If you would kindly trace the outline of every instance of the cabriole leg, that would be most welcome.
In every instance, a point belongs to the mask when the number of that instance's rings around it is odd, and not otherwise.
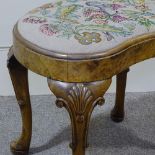
[[[125,94],[126,84],[127,78],[127,74],[129,71],[129,69],[126,70],[118,74],[116,78],[117,78],[116,91],[116,98],[115,105],[111,113],[111,119],[116,122],[120,122],[123,121],[124,117],[124,106]]]
[[[10,51],[8,59],[8,67],[10,75],[13,85],[17,100],[20,108],[22,119],[22,132],[20,138],[12,142],[11,143],[10,148],[11,146],[11,151],[16,154],[27,154],[29,149],[31,139],[32,127],[32,116],[30,100],[28,84],[28,73],[27,69],[20,64],[16,59]]]
[[[85,148],[87,145],[87,138],[90,119],[93,110],[96,105],[102,105],[104,102],[103,96],[109,87],[111,83],[111,79],[110,79],[103,81],[94,82],[88,83],[69,83],[51,80],[52,79],[48,79],[48,83],[49,87],[53,93],[54,93],[57,98],[57,99],[56,103],[59,108],[65,107],[69,113],[71,119],[72,131],[72,141],[71,146],[73,153],[73,155],[85,155]]]

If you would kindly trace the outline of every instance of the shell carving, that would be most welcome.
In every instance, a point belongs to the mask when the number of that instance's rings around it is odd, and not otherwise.
[[[77,121],[79,122],[83,122],[85,118],[84,117],[84,113],[87,106],[87,104],[88,106],[91,102],[92,104],[93,96],[91,92],[87,87],[82,84],[76,84],[76,85],[72,87],[72,88],[69,92],[68,99],[69,97],[69,100],[71,103],[76,113]]]

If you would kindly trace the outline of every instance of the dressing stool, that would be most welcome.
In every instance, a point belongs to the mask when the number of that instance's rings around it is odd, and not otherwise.
[[[116,102],[114,108],[111,113],[112,120],[116,122],[121,122],[124,118],[124,102],[127,74],[130,66],[147,59],[155,57],[155,1],[151,0],[94,0],[58,0],[44,5],[29,12],[18,21],[13,30],[13,44],[8,55],[8,67],[18,103],[21,111],[22,119],[22,133],[18,140],[11,142],[11,151],[18,154],[28,154],[31,139],[32,129],[32,116],[29,91],[28,86],[28,69],[36,73],[46,77],[50,89],[57,98],[56,105],[61,108],[66,108],[70,115],[72,131],[72,142],[70,145],[73,155],[85,155],[85,149],[88,145],[87,140],[88,131],[91,114],[96,105],[104,105],[104,100],[103,96],[109,87],[113,76],[117,76]]]

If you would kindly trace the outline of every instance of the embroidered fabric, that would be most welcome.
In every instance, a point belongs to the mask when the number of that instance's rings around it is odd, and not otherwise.
[[[141,35],[151,32],[155,32],[155,0],[95,0],[97,1],[89,0],[60,0],[42,6],[33,10],[28,13],[18,21],[18,31],[23,38],[42,48],[46,49],[52,52],[70,53],[74,54],[83,53],[106,52],[107,50],[115,47],[122,43],[135,37]]]

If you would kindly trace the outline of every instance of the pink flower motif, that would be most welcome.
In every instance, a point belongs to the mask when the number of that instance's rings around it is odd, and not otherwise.
[[[117,9],[124,7],[122,5],[118,4],[111,4],[112,9],[115,10],[119,10]]]
[[[100,11],[93,11],[91,15],[93,18],[100,18],[104,17],[104,13]]]
[[[94,19],[97,18],[101,18],[105,15],[104,14],[102,11],[98,10],[96,10],[88,9],[84,11],[83,14],[85,17],[90,17]]]
[[[118,23],[123,21],[128,19],[125,17],[123,17],[119,15],[114,15],[112,20],[115,22],[119,22]]]
[[[45,24],[41,26],[40,29],[41,32],[49,36],[52,36],[58,32],[57,30],[52,27],[53,26],[49,24]]]
[[[91,14],[93,10],[91,9],[86,9],[88,10],[84,10],[83,14],[85,17],[89,17]]]
[[[105,20],[95,20],[94,22],[97,24],[107,24],[109,22]]]
[[[22,20],[24,21],[22,22],[34,24],[39,24],[47,22],[47,20],[43,18],[36,17],[32,16],[31,16],[29,17],[28,17]]]

